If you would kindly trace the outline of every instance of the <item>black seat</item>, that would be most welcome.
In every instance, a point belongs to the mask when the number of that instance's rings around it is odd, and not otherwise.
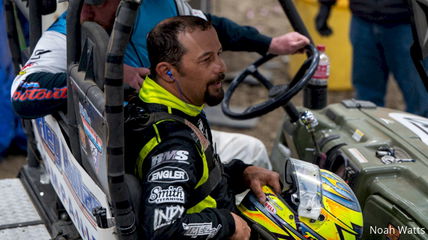
[[[138,179],[133,175],[129,174],[125,174],[125,183],[128,187],[128,189],[132,206],[136,215],[137,220],[136,218],[137,226],[138,226],[140,222],[140,215],[142,196],[142,188],[140,183]]]

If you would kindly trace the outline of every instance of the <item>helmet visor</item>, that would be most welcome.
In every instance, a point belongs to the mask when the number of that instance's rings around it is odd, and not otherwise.
[[[298,207],[298,215],[301,217],[305,217],[317,220],[321,212],[322,206],[321,184],[320,171],[319,167],[313,164],[305,162],[300,160],[294,159],[289,159],[286,165],[286,174],[288,182],[291,180],[293,185],[297,188],[294,197],[294,201]]]

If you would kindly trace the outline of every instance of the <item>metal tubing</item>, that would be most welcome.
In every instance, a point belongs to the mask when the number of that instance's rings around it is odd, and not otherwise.
[[[11,50],[12,60],[14,66],[14,70],[15,74],[19,74],[19,65],[22,64],[21,59],[21,55],[19,43],[19,39],[18,32],[16,27],[15,10],[15,5],[13,1],[11,0],[6,0],[5,3],[5,9],[7,28],[7,34],[9,46],[10,50]]]
[[[107,123],[107,148],[108,178],[111,201],[116,222],[118,233],[120,239],[137,239],[136,218],[132,208],[128,189],[124,181],[125,170],[124,157],[124,128],[123,103],[124,99],[123,86],[123,57],[125,48],[129,40],[139,4],[139,0],[122,0],[116,14],[116,17],[109,43],[108,48],[105,69],[105,82],[104,86],[106,103],[105,108],[105,115]]]
[[[281,5],[290,22],[290,23],[294,30],[309,38],[312,43],[313,43],[313,41],[299,14],[292,0],[278,0]]]
[[[13,1],[16,7],[17,7],[27,20],[30,18],[29,9],[27,4],[28,4],[25,0],[25,2],[22,0],[10,0]]]
[[[29,9],[31,9],[31,11],[29,11],[29,19],[30,39],[30,52],[34,52],[33,51],[42,33],[42,21],[39,2],[38,0],[29,0]]]
[[[67,110],[67,123],[70,143],[71,151],[74,156],[79,163],[82,163],[81,159],[80,146],[74,102],[73,95],[73,91],[70,78],[70,71],[75,63],[78,61],[80,54],[80,16],[80,12],[83,4],[83,0],[77,0],[75,1],[70,1],[67,16],[67,64],[68,68],[67,75]]]

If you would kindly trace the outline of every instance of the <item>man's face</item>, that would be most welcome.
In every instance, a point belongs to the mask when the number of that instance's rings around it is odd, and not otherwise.
[[[222,49],[216,32],[214,28],[210,28],[204,31],[197,29],[192,32],[186,32],[178,34],[178,40],[186,50],[182,57],[178,68],[179,76],[175,78],[178,83],[184,98],[192,104],[200,106],[205,103],[211,106],[219,104],[225,95],[222,86],[222,82],[226,68],[224,63],[220,56]]]
[[[116,10],[120,2],[120,0],[106,0],[103,4],[97,5],[90,5],[84,4],[82,10],[80,18],[81,23],[84,21],[92,21],[97,23],[100,25],[109,32],[111,31],[114,21]]]

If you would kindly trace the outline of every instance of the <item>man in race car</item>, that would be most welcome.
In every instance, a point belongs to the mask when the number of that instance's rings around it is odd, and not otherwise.
[[[236,159],[223,166],[212,145],[211,131],[202,110],[205,104],[214,105],[220,103],[223,98],[222,82],[226,68],[221,56],[222,47],[213,26],[202,18],[193,16],[179,16],[162,21],[148,34],[147,45],[151,68],[151,75],[146,77],[139,92],[139,97],[128,105],[129,113],[140,116],[127,123],[133,131],[132,141],[139,143],[139,149],[135,164],[135,170],[142,184],[142,232],[145,239],[249,239],[251,230],[245,221],[235,213],[234,195],[248,188],[253,191],[262,203],[266,200],[261,185],[270,185],[276,192],[280,191],[279,174],[259,167],[248,165]]]
[[[211,20],[219,35],[224,50],[245,51],[254,51],[264,54],[268,52],[276,54],[290,54],[296,52],[309,42],[307,38],[295,32],[272,38],[262,35],[254,28],[240,26],[230,20],[203,13],[190,7],[184,0],[164,0],[161,5],[158,0],[145,0],[139,9],[132,37],[125,53],[124,80],[131,86],[138,89],[142,82],[143,76],[149,72],[145,67],[149,67],[146,49],[145,36],[162,19],[178,15],[195,15]],[[16,112],[23,118],[35,118],[44,116],[60,110],[65,110],[67,93],[66,82],[66,42],[65,13],[43,35],[39,41],[30,59],[15,79],[11,91],[13,105]],[[261,141],[253,137],[240,134],[235,134],[215,131],[213,136],[223,160],[228,161],[234,158],[246,159],[250,163],[270,169],[271,165],[266,149]],[[93,21],[98,23],[108,31],[112,28],[115,10],[120,0],[108,0],[96,6],[85,3],[82,10],[81,21]]]

